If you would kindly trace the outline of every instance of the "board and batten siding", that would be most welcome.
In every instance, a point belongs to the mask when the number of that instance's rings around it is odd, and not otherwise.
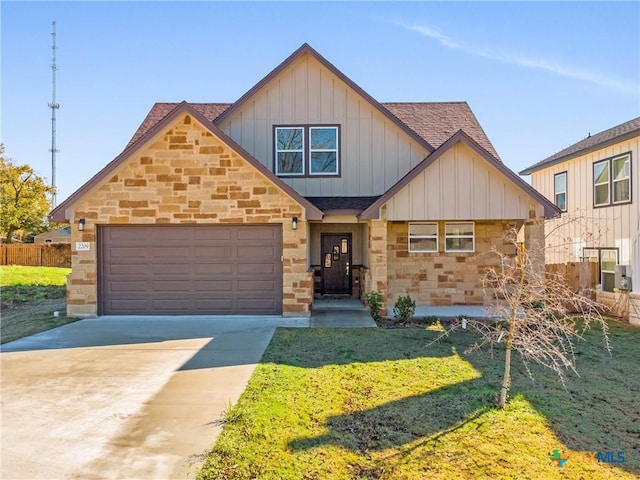
[[[340,125],[340,176],[319,178],[299,177],[283,177],[281,178],[303,196],[369,196],[382,194],[427,156],[428,152],[424,147],[381,113],[348,85],[311,56],[304,55],[286,68],[218,126],[246,150],[273,171],[274,167],[273,125]]]
[[[536,218],[543,216],[543,207],[514,185],[512,181],[470,148],[462,143],[457,143],[412,180],[387,202],[387,220],[506,220],[530,219],[530,210],[535,209]]]
[[[531,179],[533,186],[550,200],[554,202],[554,174],[567,171],[567,212],[562,214],[562,218],[548,221],[545,228],[548,234],[547,263],[564,263],[572,261],[579,261],[584,247],[619,248],[619,264],[633,266],[635,272],[640,272],[640,259],[635,257],[640,249],[638,245],[638,225],[640,221],[639,194],[640,176],[639,171],[640,135],[557,164],[533,173]],[[631,195],[632,203],[598,208],[593,208],[593,163],[606,159],[631,151]],[[638,280],[634,282],[633,289],[637,290]]]

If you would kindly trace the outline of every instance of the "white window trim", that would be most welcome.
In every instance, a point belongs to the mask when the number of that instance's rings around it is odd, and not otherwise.
[[[284,126],[275,128],[275,136],[274,140],[275,146],[275,157],[274,161],[275,165],[275,172],[277,176],[305,176],[305,170],[306,161],[305,154],[305,128],[300,126],[292,126],[290,127]],[[298,129],[302,131],[302,149],[288,150],[278,149],[278,130],[290,130]],[[302,172],[279,172],[279,153],[291,153],[289,152],[302,153]]]
[[[436,222],[410,222],[408,228],[408,249],[409,253],[439,253],[439,246],[438,223]],[[436,245],[435,250],[412,250],[411,245],[411,239],[436,239]],[[436,230],[436,235],[411,235],[411,225],[430,225],[435,226]]]
[[[564,212],[568,211],[567,210],[567,203],[568,199],[567,194],[567,171],[554,174],[554,204]],[[564,190],[556,191],[556,179],[560,176],[564,176]],[[561,208],[558,204],[558,195],[562,195],[560,194],[564,194],[564,208]]]
[[[611,164],[610,177],[611,181],[610,196],[612,204],[620,204],[629,203],[631,199],[631,154],[626,154],[611,158],[610,160]],[[613,175],[614,175],[613,163],[617,160],[621,160],[622,159],[629,163],[629,175],[622,179],[616,180]],[[624,182],[624,181],[628,182],[629,186],[629,198],[625,199],[626,200],[615,201],[615,184],[618,182]]]
[[[455,221],[457,222],[445,222],[445,252],[452,253],[471,253],[475,252],[475,222]],[[472,242],[472,250],[464,250],[454,249],[452,250],[447,248],[447,238],[471,238]],[[472,228],[472,235],[452,235],[447,233],[447,226],[455,224],[471,224]]]
[[[314,125],[308,127],[309,145],[309,175],[328,176],[326,175],[334,176],[339,174],[339,134],[338,127],[334,126],[328,126]],[[330,129],[334,130],[335,134],[335,139],[336,145],[335,149],[316,149],[312,148],[311,143],[311,131],[314,129]],[[336,167],[335,171],[329,172],[313,172],[312,167],[312,162],[311,157],[313,152],[334,152],[336,155]]]

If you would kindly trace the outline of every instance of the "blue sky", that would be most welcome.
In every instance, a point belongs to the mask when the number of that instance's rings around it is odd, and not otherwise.
[[[507,166],[518,171],[583,138],[640,115],[640,2],[145,2],[1,2],[1,140],[13,161],[31,164],[42,177],[51,177],[51,122],[48,104],[51,100],[51,21],[57,21],[57,146],[58,202],[62,201],[120,153],[155,102],[234,102],[305,41],[379,101],[467,101]]]

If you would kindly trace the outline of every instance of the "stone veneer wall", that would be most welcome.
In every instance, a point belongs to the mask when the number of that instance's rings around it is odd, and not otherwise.
[[[386,214],[384,206],[381,213],[381,219],[373,220],[369,221],[368,238],[369,264],[363,276],[363,284],[360,286],[365,294],[373,290],[377,290],[381,292],[383,299],[381,311],[381,315],[387,314],[388,300],[388,282],[387,259],[388,255],[387,242],[387,222],[384,218]]]
[[[74,207],[74,221],[72,225],[72,274],[68,276],[67,297],[67,312],[69,316],[97,316],[97,268],[96,225],[119,224],[205,224],[228,223],[236,224],[283,223],[283,315],[309,315],[312,301],[312,280],[307,263],[307,240],[308,230],[303,208],[285,194],[274,184],[189,115],[184,114],[163,134],[157,136],[122,164],[108,180],[83,197]],[[90,251],[75,251],[75,242],[90,242]],[[84,232],[78,232],[77,221],[80,217],[86,220]],[[295,215],[299,220],[297,231],[291,230],[291,219]]]
[[[444,253],[444,222],[439,222],[439,253],[408,253],[408,222],[388,221],[388,280],[389,292],[388,305],[394,305],[398,297],[408,294],[415,300],[417,305],[489,305],[493,297],[484,294],[481,281],[485,268],[497,260],[497,256],[488,253],[494,245],[504,253],[515,253],[512,244],[505,240],[505,232],[515,224],[504,221],[475,222],[475,253]]]

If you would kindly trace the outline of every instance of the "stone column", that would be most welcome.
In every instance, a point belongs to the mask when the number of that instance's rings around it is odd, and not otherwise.
[[[369,224],[369,266],[367,287],[371,290],[377,290],[381,292],[383,300],[382,307],[380,314],[385,316],[387,312],[388,290],[387,251],[387,222],[384,216],[385,211],[383,206],[381,219],[371,220]]]
[[[545,243],[544,220],[543,218],[526,221],[524,225],[524,243],[526,252],[532,264],[539,273],[543,274],[545,267]]]

